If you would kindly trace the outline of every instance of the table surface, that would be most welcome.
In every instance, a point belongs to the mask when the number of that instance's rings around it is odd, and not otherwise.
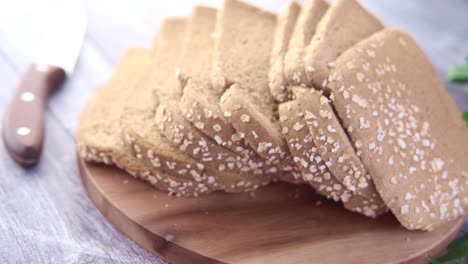
[[[171,15],[188,15],[193,4],[202,2],[212,5],[220,5],[218,0],[203,1],[103,0],[97,1],[83,0],[86,7],[88,26],[85,40],[76,69],[61,89],[52,96],[47,109],[46,124],[46,138],[42,160],[38,166],[28,171],[21,169],[7,155],[4,148],[0,148],[0,263],[123,263],[127,264],[162,263],[159,259],[150,255],[113,228],[97,210],[87,196],[81,184],[76,163],[75,132],[79,113],[94,89],[108,77],[116,60],[123,49],[130,45],[149,46],[162,18]],[[363,0],[363,4],[380,17],[387,25],[401,28],[411,33],[423,47],[436,66],[440,75],[445,77],[449,65],[463,62],[468,53],[468,26],[466,22],[468,11],[468,0],[441,1],[437,0],[421,0],[403,1],[383,0],[377,1]],[[6,52],[0,42],[0,74],[3,88],[0,93],[0,113],[3,113],[23,70],[15,61],[15,56]],[[461,109],[468,109],[468,85],[446,85]],[[275,0],[261,5],[277,11],[284,1]],[[468,233],[468,217],[463,232]],[[254,0],[260,4],[266,1]]]

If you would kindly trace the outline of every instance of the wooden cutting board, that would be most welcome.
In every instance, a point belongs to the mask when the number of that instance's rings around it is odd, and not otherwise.
[[[447,224],[432,232],[406,231],[390,213],[373,220],[345,210],[338,204],[320,198],[307,186],[297,186],[285,184],[277,184],[262,188],[251,194],[228,194],[218,193],[197,198],[175,198],[163,193],[115,168],[87,163],[78,158],[83,183],[90,197],[102,214],[119,230],[148,251],[172,263],[217,263],[221,262],[246,264],[253,263],[318,263],[322,264],[335,263],[383,264],[390,263],[428,263],[427,256],[439,256],[448,244],[457,234],[462,224],[462,219]]]

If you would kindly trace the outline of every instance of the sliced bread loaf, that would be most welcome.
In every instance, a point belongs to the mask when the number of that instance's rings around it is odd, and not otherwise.
[[[259,115],[263,116],[266,111],[267,120],[263,120],[262,126],[275,127],[270,130],[278,134],[277,138],[281,146],[285,145],[281,138],[280,127],[274,116],[274,104],[268,88],[268,73],[274,32],[276,24],[276,16],[272,13],[258,8],[238,0],[226,0],[219,14],[217,34],[218,38],[216,45],[212,78],[213,86],[221,90],[226,90],[221,99],[221,107],[225,113],[226,118],[233,124],[237,131],[244,134],[247,141],[259,154],[266,158],[270,158],[264,142],[263,147],[256,142],[261,136],[257,134],[257,127],[254,123],[258,120],[252,120],[251,116],[240,114],[244,107],[244,101],[249,100],[248,104],[260,108]],[[268,128],[265,133],[269,133]]]
[[[121,116],[122,135],[125,143],[131,148],[131,152],[136,158],[148,161],[154,167],[167,172],[176,174],[176,172],[186,167],[186,164],[194,164],[193,168],[198,174],[204,170],[195,164],[199,162],[197,162],[184,155],[176,148],[160,133],[156,130],[153,134],[154,127],[153,122],[155,104],[152,97],[152,88],[161,84],[165,78],[175,66],[174,58],[173,56],[177,57],[177,46],[174,47],[172,38],[177,40],[178,36],[183,35],[186,24],[186,20],[181,18],[171,18],[163,21],[161,29],[154,41],[153,53],[150,64],[140,70],[146,73],[142,79],[128,92]],[[158,148],[148,148],[153,145]],[[181,173],[181,175],[190,175],[186,174]],[[162,62],[165,67],[161,66]]]
[[[284,100],[284,93],[286,86],[284,71],[284,57],[288,49],[291,37],[292,36],[301,7],[296,0],[289,0],[279,13],[276,29],[275,30],[273,46],[270,59],[269,82],[270,91],[276,101],[283,102]]]
[[[213,36],[215,28],[217,10],[213,8],[198,6],[194,8],[187,34],[180,64],[179,71],[183,93],[180,104],[184,117],[198,129],[213,139],[220,145],[230,149],[252,160],[256,160],[256,154],[247,146],[242,138],[234,129],[231,124],[226,121],[219,106],[219,93],[214,90],[210,82],[210,77],[214,47],[215,42]]]
[[[287,81],[289,85],[298,85],[307,83],[304,64],[304,56],[306,47],[310,44],[312,37],[315,35],[318,24],[329,7],[329,4],[323,0],[307,0],[301,12],[289,45],[289,48],[284,60],[286,81]],[[286,91],[285,96],[291,98],[291,91]]]
[[[141,71],[138,69],[149,63],[150,51],[142,48],[128,48],[123,53],[119,59],[109,80],[100,88],[93,95],[87,107],[87,113],[81,123],[78,132],[78,143],[81,155],[85,160],[109,164],[113,163],[112,157],[115,153],[123,151],[119,133],[119,114],[125,99],[119,94],[124,91],[141,77]],[[106,101],[114,103],[105,103]]]
[[[317,88],[325,88],[328,79],[330,68],[333,68],[335,59],[342,53],[361,40],[382,29],[383,25],[376,17],[359,4],[358,0],[335,0],[331,6],[317,26],[316,34],[313,37],[309,46],[307,47],[304,59],[305,72],[308,80],[307,85],[312,85]]]
[[[193,124],[186,120],[178,106],[181,99],[181,86],[177,79],[168,77],[170,80],[165,84],[155,89],[155,94],[160,98],[154,117],[154,121],[163,134],[167,138],[182,151],[193,158],[201,162],[208,163],[219,171],[219,173],[225,173],[236,177],[238,181],[232,189],[248,191],[259,187],[268,183],[269,179],[263,177],[263,171],[258,163],[250,156],[242,156],[218,144],[211,138],[200,131],[202,128],[197,121]],[[210,26],[205,15],[206,11],[213,11],[202,7],[195,9],[186,33],[180,42],[181,48],[177,51],[180,55],[180,62],[179,79],[182,79],[182,84],[193,78],[195,82],[203,82],[203,75],[209,75],[209,70],[199,66],[199,56],[201,61],[206,60],[204,56],[205,44],[210,42]],[[199,67],[199,69],[195,70],[189,69]],[[189,76],[193,73],[193,77]],[[170,91],[174,91],[171,95]],[[207,63],[204,65],[211,65]]]
[[[205,193],[209,191],[205,186],[197,184],[197,181],[179,179],[157,169],[147,165],[139,159],[133,157],[124,145],[120,137],[120,114],[125,103],[127,93],[144,74],[141,70],[145,68],[150,62],[151,53],[147,50],[134,48],[128,48],[123,54],[117,64],[114,72],[110,80],[101,88],[95,93],[85,111],[84,118],[81,123],[78,133],[78,143],[81,155],[85,160],[97,162],[102,162],[106,164],[113,164],[125,170],[135,177],[145,180],[160,190],[179,196],[195,196],[201,193]]]
[[[362,41],[339,57],[331,74],[335,76],[329,86],[334,98],[335,109],[353,142],[360,142],[358,150],[362,153],[361,160],[372,177],[382,198],[403,226],[409,229],[432,230],[443,223],[463,216],[468,208],[468,166],[466,162],[466,147],[468,143],[468,129],[461,117],[461,113],[445,88],[443,82],[427,57],[414,40],[406,33],[393,29],[385,29]]]
[[[190,181],[194,181],[199,185],[206,185],[206,189],[213,190],[223,189],[223,184],[219,184],[218,177],[209,171],[209,168],[200,162],[186,155],[172,144],[161,132],[154,123],[154,109],[156,103],[153,96],[153,88],[163,85],[169,74],[174,73],[178,51],[177,46],[185,34],[186,20],[181,18],[171,18],[164,21],[162,25],[161,30],[155,40],[150,64],[139,69],[147,74],[126,94],[124,108],[121,115],[121,123],[122,137],[127,147],[127,151],[135,157],[145,163],[147,167],[154,168],[179,178],[183,178]]]
[[[218,39],[216,47],[212,80],[214,86],[220,89],[229,89],[221,96],[220,105],[228,121],[235,127],[236,131],[244,135],[247,142],[258,154],[273,163],[277,163],[281,170],[289,173],[284,173],[285,180],[300,180],[301,178],[298,172],[294,171],[295,166],[290,157],[286,144],[281,135],[281,127],[275,113],[276,106],[269,91],[268,80],[269,63],[274,32],[276,25],[276,16],[270,12],[258,8],[237,0],[226,0],[221,10],[218,22]]]

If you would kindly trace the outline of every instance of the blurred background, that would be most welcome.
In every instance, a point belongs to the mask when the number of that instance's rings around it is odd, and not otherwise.
[[[221,0],[179,0],[175,1],[149,0],[81,0],[86,12],[87,32],[75,70],[62,87],[52,97],[47,108],[46,123],[46,143],[41,163],[30,171],[26,171],[17,166],[6,154],[4,148],[0,147],[0,263],[158,263],[157,259],[151,256],[113,229],[95,208],[85,194],[79,179],[75,158],[75,131],[80,111],[95,88],[108,78],[117,59],[125,47],[132,46],[149,47],[163,17],[189,15],[194,4],[220,6]],[[447,87],[462,110],[468,110],[468,86],[464,84],[451,84],[446,78],[449,67],[456,64],[463,64],[468,56],[468,0],[416,0],[406,1],[384,0],[360,0],[363,4],[388,25],[408,31],[420,43],[435,65],[440,75],[447,83]],[[0,78],[2,87],[0,91],[0,114],[4,110],[24,69],[15,54],[8,52],[7,43],[0,42]],[[251,2],[274,11],[278,10],[286,2],[279,0],[266,1],[252,0]],[[7,8],[10,1],[0,0],[0,9]],[[25,18],[24,25],[35,22]],[[468,232],[468,224],[463,229]]]

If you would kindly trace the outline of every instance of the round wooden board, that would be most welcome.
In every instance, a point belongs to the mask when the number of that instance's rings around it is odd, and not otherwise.
[[[462,224],[462,219],[448,224],[432,232],[406,231],[390,213],[374,220],[344,210],[341,205],[320,198],[307,186],[297,186],[286,184],[277,184],[262,188],[251,194],[228,194],[218,193],[197,198],[181,198],[171,197],[113,167],[87,163],[78,158],[82,181],[90,197],[100,211],[115,227],[148,251],[172,263],[282,263],[348,263],[370,264],[401,263],[428,263],[427,256],[439,256],[448,244],[457,234]]]

